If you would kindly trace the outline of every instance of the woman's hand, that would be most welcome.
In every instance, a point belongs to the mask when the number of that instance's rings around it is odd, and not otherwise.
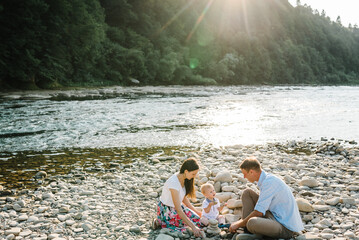
[[[194,236],[197,237],[202,237],[201,231],[198,227],[194,226],[194,228],[192,228]]]

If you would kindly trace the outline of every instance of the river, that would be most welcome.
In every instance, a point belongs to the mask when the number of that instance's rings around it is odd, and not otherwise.
[[[337,86],[273,86],[252,87],[248,86],[228,87],[189,87],[173,86],[171,87],[156,87],[108,88],[97,90],[83,90],[55,92],[26,92],[4,93],[0,94],[0,152],[70,148],[148,147],[160,146],[199,146],[205,144],[220,146],[239,144],[257,144],[295,140],[330,138],[359,141],[359,87]]]

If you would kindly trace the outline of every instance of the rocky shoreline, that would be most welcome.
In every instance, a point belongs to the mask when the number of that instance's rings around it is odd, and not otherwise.
[[[306,230],[295,239],[359,239],[359,147],[355,144],[349,144],[342,141],[308,142],[293,142],[283,144],[274,144],[243,146],[239,145],[220,148],[205,146],[190,153],[178,151],[176,155],[155,154],[138,159],[129,164],[121,164],[113,167],[104,173],[90,174],[77,167],[68,174],[48,177],[38,175],[40,186],[34,190],[19,190],[16,196],[0,196],[0,239],[16,239],[53,240],[72,239],[76,240],[89,239],[183,239],[194,238],[190,233],[180,234],[162,230],[150,230],[151,221],[155,216],[156,206],[163,184],[170,175],[178,171],[181,163],[186,157],[195,156],[200,160],[201,168],[196,184],[198,186],[210,180],[215,186],[221,201],[227,201],[228,207],[224,209],[223,213],[228,221],[235,221],[240,217],[241,211],[240,195],[246,187],[256,189],[255,185],[246,181],[238,168],[238,164],[246,157],[254,155],[260,160],[264,169],[281,177],[291,188],[299,206]],[[232,239],[232,235],[223,230],[219,235],[206,234],[208,239]],[[200,206],[203,199],[201,193],[197,191],[197,201],[194,206]],[[0,189],[3,193],[7,189]]]

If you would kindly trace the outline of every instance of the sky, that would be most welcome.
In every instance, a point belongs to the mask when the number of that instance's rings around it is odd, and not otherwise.
[[[336,20],[339,15],[341,18],[342,25],[347,27],[351,23],[353,27],[355,24],[359,25],[359,15],[358,11],[359,7],[359,0],[300,0],[302,5],[306,4],[311,6],[313,10],[314,9],[318,9],[320,13],[324,10],[327,16],[329,16],[332,21]],[[296,0],[288,0],[294,6],[296,6]]]

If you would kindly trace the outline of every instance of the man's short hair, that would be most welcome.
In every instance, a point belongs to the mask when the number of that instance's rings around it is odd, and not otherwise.
[[[201,193],[204,194],[206,190],[210,188],[214,188],[212,184],[208,183],[204,184],[201,186]]]
[[[253,156],[252,156],[243,160],[243,162],[239,165],[240,169],[243,169],[247,171],[247,172],[251,170],[259,171],[261,168],[261,166],[258,160]]]

